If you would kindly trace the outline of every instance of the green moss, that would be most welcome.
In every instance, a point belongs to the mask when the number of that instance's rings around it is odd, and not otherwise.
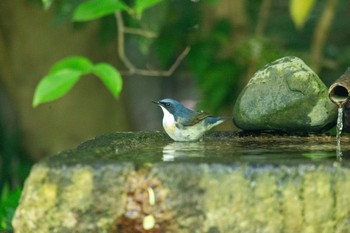
[[[334,138],[323,136],[302,137],[262,136],[238,136],[234,134],[221,134],[215,133],[205,138],[212,141],[199,142],[201,157],[196,160],[182,160],[178,162],[165,163],[160,161],[147,168],[137,169],[131,156],[128,162],[101,163],[101,154],[105,147],[97,145],[98,151],[95,155],[95,163],[85,164],[80,153],[95,151],[96,147],[89,147],[96,142],[91,142],[88,147],[70,151],[71,160],[63,159],[60,165],[56,156],[49,158],[34,166],[25,186],[13,223],[16,233],[49,232],[117,232],[121,229],[126,232],[144,232],[142,223],[146,216],[153,216],[155,222],[150,232],[162,231],[167,232],[270,232],[349,232],[350,204],[350,172],[347,159],[338,164],[330,159],[313,161],[303,157],[298,160],[290,160],[275,154],[269,158],[253,151],[257,148],[274,153],[290,149],[294,152],[298,150],[309,151],[312,146],[318,144],[325,146],[315,148],[326,151],[334,150]],[[240,160],[214,157],[209,145],[214,145],[227,157],[242,156]],[[236,153],[236,149],[248,151],[254,155],[250,161],[247,156]],[[134,138],[127,137],[123,143],[127,144],[128,140],[134,141],[140,135],[136,133]],[[120,143],[111,141],[106,147]],[[205,156],[211,157],[212,160],[205,160]],[[348,143],[349,137],[342,137]],[[350,148],[345,144],[343,149]],[[138,151],[133,151],[137,157]],[[183,147],[192,145],[182,144]]]
[[[304,217],[305,227],[307,232],[333,232],[333,231],[335,225],[333,220],[334,212],[334,200],[331,188],[331,173],[327,172],[326,173],[324,169],[316,168],[309,171],[305,172],[304,177],[303,190],[302,194],[304,203]]]
[[[295,179],[289,178],[282,186],[281,189],[281,194],[285,200],[289,200],[281,203],[281,212],[284,217],[283,220],[283,232],[289,233],[302,232],[303,226],[303,207],[301,193],[301,187],[300,180],[296,176]],[[293,177],[294,178],[294,174]]]
[[[350,170],[339,167],[337,167],[337,174],[333,179],[333,183],[335,203],[334,202],[335,208],[335,219],[334,217],[335,231],[333,232],[350,232],[349,216],[350,210],[349,212],[350,194],[349,196],[350,190]]]
[[[261,130],[289,132],[320,132],[328,126],[335,123],[336,115],[336,106],[328,99],[327,88],[313,71],[301,60],[295,57],[286,57],[277,60],[266,66],[254,74],[247,86],[243,89],[235,104],[233,112],[234,123],[244,130]]]

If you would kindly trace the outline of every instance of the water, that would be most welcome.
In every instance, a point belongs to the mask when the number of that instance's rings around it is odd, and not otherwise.
[[[343,128],[343,112],[344,108],[338,108],[338,112],[337,125],[336,130],[337,128],[336,140],[337,138],[337,144],[340,144],[342,130]]]
[[[334,136],[325,134],[302,136],[298,135],[264,134],[243,134],[231,132],[210,132],[204,137],[203,141],[193,142],[175,142],[169,139],[169,137],[163,133],[157,132],[136,132],[134,133],[116,133],[98,137],[79,146],[78,151],[69,151],[50,157],[50,162],[56,163],[57,162],[62,163],[63,159],[68,164],[72,164],[84,162],[96,164],[96,158],[98,158],[98,164],[131,162],[137,166],[152,166],[159,163],[196,163],[239,164],[243,163],[260,165],[258,164],[284,164],[323,163],[333,162],[341,159],[343,164],[350,162],[350,136],[346,135],[342,135],[341,140],[342,147],[340,149],[340,136],[338,146],[335,148]]]
[[[232,164],[236,163],[273,164],[298,164],[308,162],[317,163],[332,162],[350,158],[350,144],[346,143],[340,151],[340,147],[334,148],[334,137],[325,135],[314,136],[288,136],[266,135],[258,135],[256,136],[239,136],[217,140],[213,138],[208,138],[199,142],[167,142],[161,141],[145,145],[135,150],[119,154],[116,159],[120,161],[132,161],[141,166],[146,163],[152,164],[165,162],[166,163],[182,162],[199,163],[215,163]],[[346,142],[350,141],[350,137],[344,136],[342,139]]]
[[[342,159],[341,142],[341,135],[343,127],[343,109],[345,109],[341,107],[339,108],[338,109],[338,115],[336,129],[336,140],[337,144],[336,151],[337,158]]]

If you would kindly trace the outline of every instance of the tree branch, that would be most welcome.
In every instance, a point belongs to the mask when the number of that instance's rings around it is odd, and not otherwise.
[[[140,29],[136,28],[134,28],[124,27],[124,33],[132,34],[141,36],[147,38],[154,39],[152,38],[157,38],[158,36],[157,34],[153,32]]]
[[[157,70],[141,69],[136,67],[128,58],[125,53],[125,34],[127,33],[131,34],[138,35],[148,38],[153,38],[158,37],[156,33],[151,32],[140,29],[130,28],[125,27],[122,16],[120,12],[116,12],[115,14],[118,31],[117,35],[118,39],[118,54],[120,59],[128,70],[119,72],[123,75],[134,75],[164,77],[172,75],[177,68],[190,51],[190,47],[186,47],[183,51],[177,58],[168,70]]]
[[[120,12],[117,12],[115,13],[116,21],[118,29],[117,35],[118,39],[118,54],[121,60],[124,64],[130,71],[132,74],[137,69],[129,60],[126,56],[125,53],[125,42],[124,33],[125,35],[124,28],[124,24],[122,16]]]
[[[267,23],[268,17],[270,13],[271,6],[272,0],[263,0],[262,4],[260,8],[259,15],[256,28],[255,29],[255,35],[258,36],[259,36],[263,35],[264,30]]]
[[[311,68],[317,73],[318,73],[322,66],[323,56],[323,49],[325,45],[330,28],[335,12],[338,1],[339,0],[328,0],[325,7],[321,18],[317,26],[316,27],[313,37],[311,48]]]

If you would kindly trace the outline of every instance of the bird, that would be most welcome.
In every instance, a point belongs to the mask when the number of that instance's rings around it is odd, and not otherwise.
[[[200,140],[207,131],[225,121],[225,117],[219,117],[211,116],[204,112],[203,111],[197,112],[187,108],[177,101],[173,99],[167,98],[157,101],[151,101],[161,107],[163,111],[163,118],[162,122],[165,132],[175,141],[185,142],[186,141],[195,141]]]

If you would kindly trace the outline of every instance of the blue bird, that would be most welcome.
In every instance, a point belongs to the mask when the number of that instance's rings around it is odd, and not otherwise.
[[[223,117],[218,117],[210,116],[204,112],[196,112],[189,109],[183,106],[182,104],[175,100],[167,98],[162,100],[152,102],[158,105],[162,108],[164,114],[163,119],[163,126],[166,132],[173,140],[178,141],[195,141],[201,139],[205,132],[209,130],[215,126],[223,122],[226,119]]]

